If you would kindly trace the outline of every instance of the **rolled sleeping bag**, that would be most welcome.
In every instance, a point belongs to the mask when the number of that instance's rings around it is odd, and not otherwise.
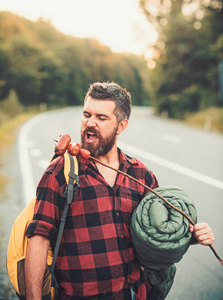
[[[175,263],[180,261],[190,245],[192,235],[189,231],[189,221],[183,215],[172,208],[156,195],[149,191],[143,198],[133,213],[130,225],[130,231],[133,244],[139,264],[145,268],[144,275],[150,283],[155,291],[157,300],[164,300],[172,287],[176,270]],[[193,201],[184,191],[177,187],[173,186],[156,187],[154,190],[173,205],[185,213],[196,223],[197,221],[197,213],[195,205]]]
[[[138,261],[140,265],[146,268],[152,268],[158,270],[160,270],[180,261],[190,245],[192,234],[189,230],[189,221],[180,213],[172,208],[156,195],[149,191],[143,198],[133,213],[130,226],[131,237]],[[194,201],[181,189],[179,187],[171,186],[164,186],[153,189],[153,190],[166,199],[173,205],[185,213],[196,223],[197,221],[197,213]]]

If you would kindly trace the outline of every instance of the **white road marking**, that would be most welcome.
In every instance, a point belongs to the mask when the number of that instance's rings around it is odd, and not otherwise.
[[[23,188],[25,201],[26,205],[31,199],[35,197],[35,189],[33,176],[31,164],[29,154],[30,147],[34,144],[28,140],[28,134],[31,128],[35,125],[39,123],[43,118],[44,113],[31,119],[23,125],[20,131],[18,140],[19,152],[19,159],[22,178],[23,184]],[[172,162],[130,145],[121,141],[118,142],[120,147],[127,152],[135,156],[143,158],[153,162],[157,164],[175,171],[189,177],[218,188],[223,190],[223,182],[203,174],[197,172],[185,167]],[[40,165],[45,168],[46,166],[46,162],[40,160]]]
[[[40,157],[42,153],[42,151],[41,150],[36,148],[32,148],[30,151],[30,154],[35,157]]]
[[[174,135],[169,135],[171,134],[164,133],[162,136],[162,138],[163,140],[177,144],[180,144],[182,141],[182,139]]]
[[[164,167],[172,170],[201,182],[218,188],[223,190],[223,181],[222,181],[200,173],[192,170],[188,168],[172,162],[166,159],[160,158],[162,157],[157,156],[145,151],[121,141],[119,141],[118,144],[121,149],[129,153],[130,153],[136,157],[140,157],[144,159],[148,160]]]
[[[32,144],[31,142],[27,140],[28,138],[28,134],[31,128],[42,120],[43,116],[40,114],[26,122],[22,127],[20,131],[18,140],[19,154],[19,158],[21,174],[22,176],[23,188],[25,204],[28,204],[31,199],[35,197],[35,189],[33,176],[31,164],[29,154],[29,148]]]

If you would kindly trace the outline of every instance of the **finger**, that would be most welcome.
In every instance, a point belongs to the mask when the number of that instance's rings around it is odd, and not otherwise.
[[[191,224],[189,224],[189,231],[192,232],[194,231],[194,226]]]
[[[214,236],[212,232],[212,231],[208,232],[205,233],[199,234],[198,235],[197,231],[195,235],[197,239],[197,240],[200,244],[207,245],[211,245],[213,244],[215,239],[214,240]]]
[[[198,230],[206,229],[210,228],[208,224],[206,223],[197,223],[197,225],[196,223],[194,227],[196,232],[197,229]]]
[[[212,231],[204,229],[198,230],[194,229],[194,235],[197,237],[205,235],[211,232]]]
[[[213,239],[209,238],[202,236],[204,237],[201,237],[197,238],[198,242],[202,245],[212,245],[213,243]]]

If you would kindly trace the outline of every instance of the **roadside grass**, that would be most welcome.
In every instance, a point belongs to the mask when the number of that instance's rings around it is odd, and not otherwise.
[[[197,128],[216,133],[223,134],[223,108],[211,107],[196,113],[191,114],[187,114],[184,121],[183,122],[188,125]]]
[[[4,156],[14,141],[17,133],[20,127],[23,123],[34,115],[35,115],[35,112],[27,112],[25,113],[21,113],[16,116],[13,117],[8,119],[1,124],[0,129],[0,198],[6,196],[5,188],[9,181],[8,177],[4,174],[3,167],[3,162]]]

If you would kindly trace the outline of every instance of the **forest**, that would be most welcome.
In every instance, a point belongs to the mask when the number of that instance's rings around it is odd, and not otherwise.
[[[158,40],[156,44],[145,50],[145,54],[141,56],[124,53],[113,53],[110,48],[101,44],[95,39],[77,38],[60,33],[49,21],[41,19],[34,22],[8,12],[0,12],[0,107],[7,98],[16,99],[24,107],[34,106],[57,107],[71,105],[81,105],[90,83],[97,81],[114,81],[131,91],[133,105],[153,105],[157,113],[173,118],[183,119],[186,113],[199,111],[211,106],[223,107],[223,15],[222,0],[139,0],[140,6],[147,17],[159,34]],[[147,56],[152,51],[153,55]]]
[[[152,76],[150,76],[150,83],[153,88],[151,96],[153,104],[158,112],[167,114],[169,117],[183,119],[186,113],[199,111],[211,106],[219,107],[223,107],[223,8],[222,1],[216,0],[140,0],[140,4],[149,21],[154,25],[159,35],[157,43],[149,50],[154,52],[153,58],[149,62],[153,67]]]
[[[0,12],[0,99],[3,100],[8,96],[10,91],[15,92],[19,100],[24,105],[33,105],[44,104],[48,106],[57,106],[78,105],[83,104],[83,100],[90,83],[97,81],[114,81],[131,91],[133,104],[142,105],[146,105],[150,104],[149,79],[149,74],[147,66],[143,57],[131,54],[124,54],[114,53],[106,46],[100,44],[97,40],[78,38],[62,34],[48,22],[40,19],[36,22],[32,22],[24,18],[12,14],[8,12]]]

